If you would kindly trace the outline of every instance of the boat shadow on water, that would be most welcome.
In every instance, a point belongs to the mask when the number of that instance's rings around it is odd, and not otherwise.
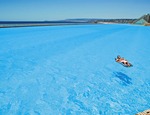
[[[128,76],[125,74],[121,72],[113,72],[114,75],[117,79],[118,77],[120,81],[118,82],[121,83],[123,85],[128,86],[126,85],[131,85],[133,83],[131,81],[133,80]]]

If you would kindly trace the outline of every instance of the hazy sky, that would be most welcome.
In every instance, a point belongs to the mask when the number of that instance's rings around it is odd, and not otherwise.
[[[150,13],[150,0],[0,0],[0,20],[27,20],[57,20],[75,18],[137,18],[145,14]]]

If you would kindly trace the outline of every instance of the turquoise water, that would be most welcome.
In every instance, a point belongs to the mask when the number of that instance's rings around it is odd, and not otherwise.
[[[80,114],[89,115],[131,115],[150,108],[150,40],[150,27],[126,25],[110,25],[85,25],[63,26],[39,27],[11,28],[1,28],[0,31],[0,115],[24,115],[28,114],[33,115],[55,115],[59,114],[64,115],[69,115],[71,114],[76,115]],[[116,55],[119,55],[125,58],[134,65],[133,67],[127,68],[115,62]]]

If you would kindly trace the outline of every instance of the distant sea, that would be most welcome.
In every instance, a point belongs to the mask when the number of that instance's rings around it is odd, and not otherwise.
[[[32,26],[46,26],[61,25],[71,25],[76,24],[74,25],[79,24],[87,24],[87,22],[80,22],[76,21],[78,22],[72,21],[0,21],[0,28],[11,27],[17,27]]]

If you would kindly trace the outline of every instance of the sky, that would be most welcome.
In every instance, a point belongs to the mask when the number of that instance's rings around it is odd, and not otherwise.
[[[0,0],[0,21],[40,21],[61,20],[65,19],[84,18],[98,18],[103,19],[128,18],[138,18],[145,14],[150,13],[150,0]]]

